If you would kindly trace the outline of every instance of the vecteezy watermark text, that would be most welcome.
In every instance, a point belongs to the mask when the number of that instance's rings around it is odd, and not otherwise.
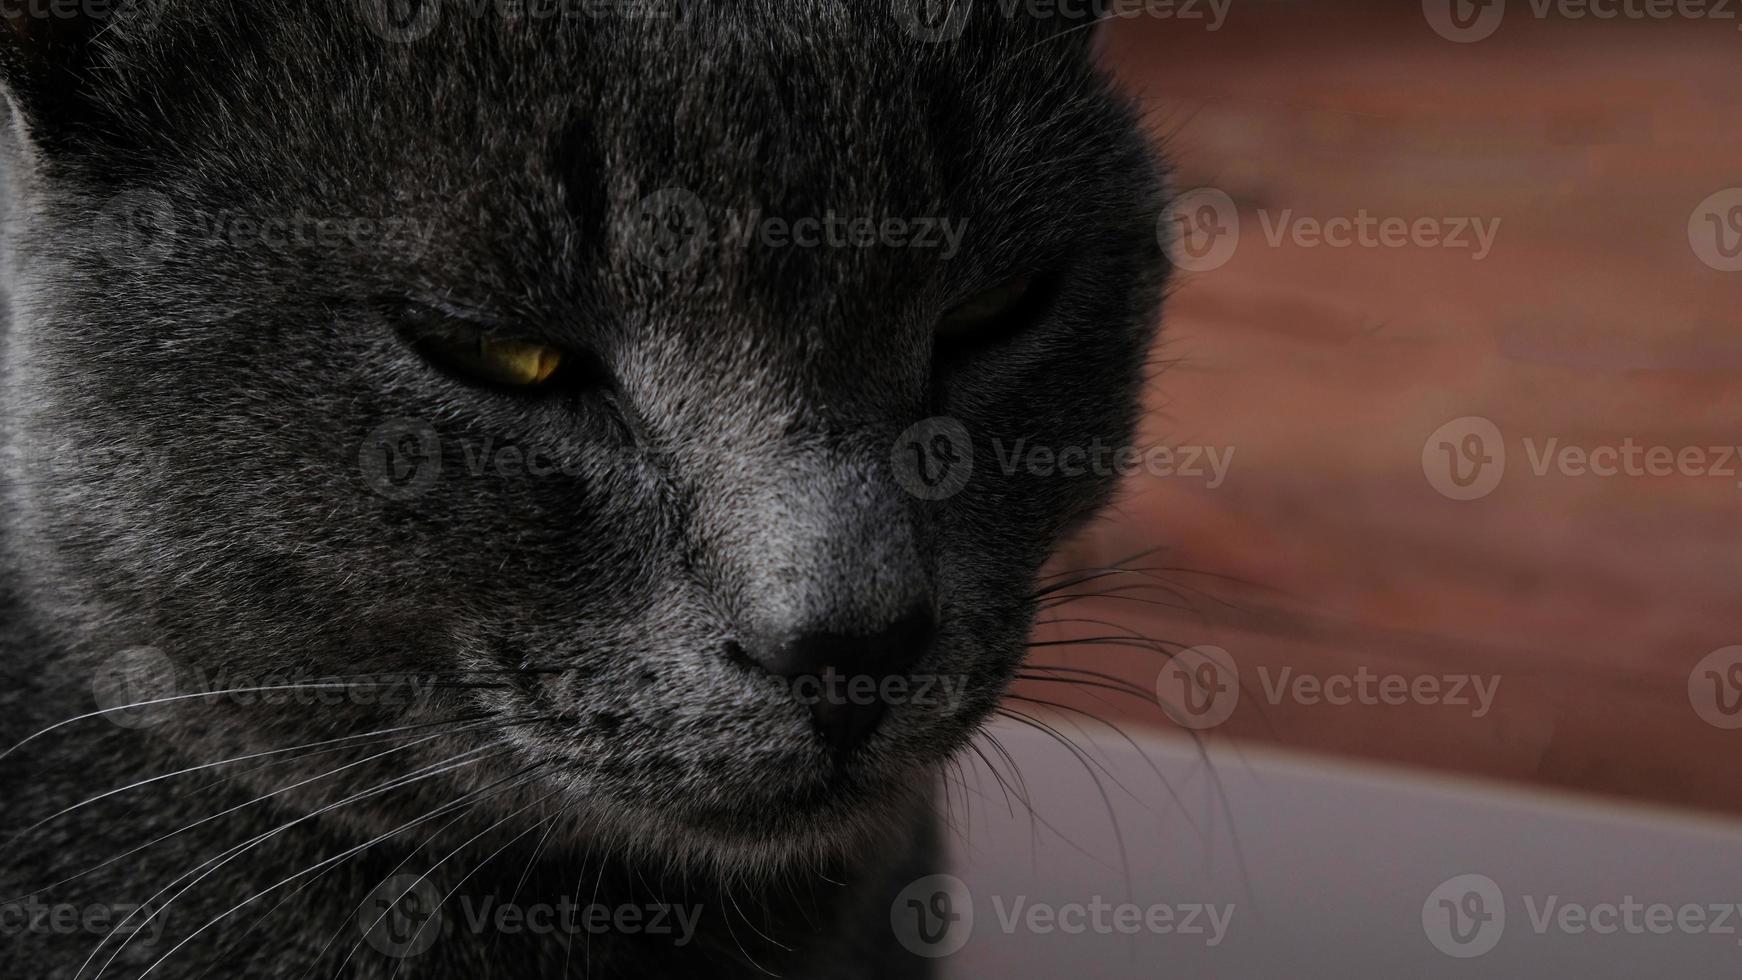
[[[1483,261],[1493,252],[1503,219],[1470,215],[1379,216],[1362,207],[1351,214],[1305,215],[1287,207],[1279,211],[1264,209],[1256,211],[1264,242],[1269,247],[1393,250],[1409,248],[1467,253],[1472,261]],[[1228,193],[1213,187],[1199,187],[1180,194],[1162,215],[1156,232],[1174,264],[1187,272],[1205,272],[1220,268],[1234,258],[1242,242],[1243,220],[1237,204]]]
[[[961,37],[976,14],[1008,20],[1060,21],[1059,33],[1088,28],[1103,20],[1144,18],[1202,25],[1206,32],[1218,31],[1225,22],[1233,0],[886,0],[895,20],[908,35],[928,43],[947,43]]]
[[[1738,0],[1528,0],[1523,4],[1508,4],[1506,0],[1422,0],[1422,11],[1431,28],[1444,39],[1458,43],[1475,43],[1494,36],[1511,10],[1538,20],[1658,21],[1679,20],[1705,20],[1736,24],[1742,9]]]
[[[646,450],[619,446],[529,443],[484,436],[446,437],[428,421],[394,418],[370,430],[358,448],[357,469],[368,489],[392,501],[409,501],[433,492],[445,477],[460,479],[582,479],[592,474],[658,462]],[[1055,445],[1020,437],[991,439],[991,461],[1003,476],[1069,479],[1145,476],[1202,483],[1211,491],[1224,486],[1236,457],[1234,446],[1183,445],[1142,447],[1116,444],[1095,438],[1081,444]],[[976,464],[973,438],[963,423],[948,417],[933,417],[909,427],[893,443],[888,461],[898,486],[921,499],[944,500],[964,490]],[[727,465],[751,467],[767,465],[764,456],[735,457],[731,447],[694,447],[689,451]]]
[[[594,20],[618,18],[629,20],[672,17],[678,0],[356,0],[359,13],[370,29],[383,40],[396,43],[411,43],[422,39],[434,31],[448,14],[475,19],[492,16],[508,23],[583,18]]]
[[[899,215],[875,204],[827,207],[813,214],[774,214],[759,206],[714,207],[689,190],[674,186],[649,194],[614,223],[616,240],[643,264],[661,271],[674,272],[758,246],[769,249],[864,249],[879,248],[935,250],[942,259],[952,259],[960,250],[967,231],[966,219],[935,215]]]
[[[1643,900],[1630,893],[1583,902],[1557,893],[1542,894],[1526,893],[1513,896],[1522,904],[1528,929],[1535,935],[1595,936],[1698,935],[1731,936],[1742,934],[1742,903]],[[1422,908],[1422,927],[1430,943],[1442,953],[1457,958],[1475,958],[1489,953],[1499,944],[1516,917],[1509,919],[1507,895],[1493,878],[1482,874],[1463,874],[1444,881],[1430,892]]]
[[[277,673],[249,674],[228,670],[212,671],[198,665],[179,664],[156,646],[137,646],[120,651],[98,664],[90,682],[93,700],[104,718],[124,728],[149,728],[171,719],[178,710],[196,705],[220,703],[238,707],[336,707],[345,705],[395,707],[426,703],[445,678],[441,675],[387,672],[365,675],[312,677]]]
[[[210,210],[180,206],[161,192],[142,188],[119,192],[91,214],[90,229],[107,255],[118,264],[139,267],[159,264],[188,249],[211,248],[282,253],[298,251],[378,250],[404,256],[423,255],[436,229],[432,223],[401,215],[320,214],[301,209],[278,214]]]
[[[1018,475],[1079,477],[1091,475],[1125,477],[1141,474],[1159,477],[1205,480],[1206,489],[1217,489],[1225,482],[1235,456],[1235,447],[1195,446],[1156,446],[1145,448],[1112,445],[1096,440],[1086,445],[1055,447],[1019,439],[1007,443],[1001,439],[992,439],[992,447],[1002,472],[1008,476]]]
[[[1471,718],[1483,718],[1492,709],[1502,678],[1498,675],[1449,674],[1443,675],[1411,675],[1375,672],[1363,665],[1351,673],[1321,674],[1297,671],[1291,667],[1276,669],[1261,665],[1257,671],[1266,700],[1275,706],[1287,702],[1310,706],[1322,704],[1334,706],[1361,705],[1369,706],[1438,705],[1470,709]]]
[[[1521,441],[1530,474],[1540,479],[1555,474],[1565,478],[1633,479],[1708,478],[1730,479],[1742,489],[1742,445],[1674,445],[1646,443],[1629,436],[1617,442],[1578,444],[1564,442],[1558,437],[1524,436]],[[1433,489],[1450,499],[1465,501],[1486,497],[1498,487],[1508,468],[1507,442],[1497,424],[1481,416],[1464,416],[1438,427],[1424,443],[1421,457],[1424,474]]]
[[[146,946],[156,946],[168,921],[166,915],[146,904],[95,904],[49,903],[33,895],[0,906],[0,937],[16,938],[23,936],[79,935],[127,937],[138,935]]]
[[[1330,248],[1397,249],[1409,247],[1425,249],[1439,248],[1468,251],[1472,260],[1481,261],[1491,252],[1501,224],[1499,216],[1487,219],[1471,216],[1419,217],[1375,216],[1361,208],[1352,216],[1315,217],[1298,215],[1291,208],[1275,213],[1262,209],[1258,213],[1266,241],[1272,247],[1280,247],[1286,242],[1298,248]]]
[[[1487,716],[1495,704],[1502,680],[1499,675],[1449,674],[1410,674],[1376,671],[1363,664],[1351,672],[1310,672],[1287,666],[1259,665],[1256,671],[1259,682],[1258,693],[1269,705],[1295,704],[1307,707],[1396,707],[1408,705],[1466,710],[1473,719]],[[1243,692],[1241,667],[1231,653],[1222,647],[1200,645],[1175,651],[1157,674],[1156,695],[1165,714],[1179,725],[1198,731],[1225,724],[1237,707]]]
[[[703,910],[701,904],[584,902],[568,895],[547,903],[502,902],[493,896],[460,895],[452,902],[427,876],[404,873],[381,882],[357,909],[356,926],[372,947],[393,959],[409,959],[423,954],[456,929],[477,936],[497,935],[574,938],[612,934],[646,936],[680,948],[693,942]]]
[[[1039,935],[1148,935],[1171,936],[1213,947],[1220,946],[1229,933],[1236,909],[1232,903],[1179,902],[1136,903],[1110,901],[1097,894],[1082,902],[1038,902],[1026,895],[994,895],[990,897],[996,928],[1006,936],[1024,932]],[[967,945],[976,928],[976,899],[965,882],[953,875],[937,874],[914,880],[897,895],[890,908],[890,925],[900,944],[917,956],[936,958],[952,955]]]
[[[824,704],[834,706],[910,705],[941,708],[946,715],[953,716],[958,712],[967,692],[969,678],[963,675],[895,675],[881,676],[845,673],[829,668],[818,674],[800,675],[790,680],[769,675],[765,683],[785,687],[794,701],[807,707]]]
[[[1101,20],[1138,18],[1175,21],[1187,23],[1201,22],[1205,31],[1214,33],[1224,25],[1232,5],[1232,0],[995,0],[1001,15],[1010,20],[1022,15],[1032,19],[1055,18],[1087,24]]]
[[[703,910],[701,906],[657,903],[647,905],[584,903],[563,896],[553,903],[520,904],[500,902],[490,895],[479,899],[464,895],[459,902],[462,923],[475,935],[491,934],[545,936],[574,936],[611,934],[663,936],[670,937],[672,945],[682,947],[692,942]]]

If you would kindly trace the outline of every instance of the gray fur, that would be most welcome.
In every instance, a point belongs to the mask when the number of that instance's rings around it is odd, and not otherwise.
[[[167,0],[154,14],[74,38],[9,37],[3,382],[5,625],[0,635],[0,747],[93,708],[92,679],[122,651],[148,645],[190,677],[255,678],[480,671],[488,687],[436,686],[405,705],[259,705],[224,697],[177,702],[143,730],[90,719],[52,731],[0,761],[6,836],[94,794],[193,765],[399,725],[487,715],[498,727],[442,737],[252,806],[43,895],[84,905],[136,903],[223,849],[400,775],[487,745],[507,754],[305,821],[212,874],[172,907],[162,945],[131,944],[104,977],[136,977],[172,944],[266,886],[536,763],[529,780],[459,816],[371,848],[300,890],[281,889],[195,938],[152,976],[329,977],[360,935],[353,908],[404,859],[442,888],[508,899],[527,868],[522,903],[593,890],[610,902],[699,901],[702,931],[682,949],[644,936],[594,936],[587,948],[512,936],[448,935],[426,954],[397,962],[364,945],[346,968],[354,977],[617,976],[919,976],[890,934],[889,899],[909,880],[931,870],[932,783],[993,708],[1023,656],[1035,574],[1059,538],[1105,503],[1112,478],[1003,474],[992,463],[992,440],[1058,446],[1129,443],[1164,262],[1155,239],[1161,180],[1131,114],[1091,66],[1082,25],[1006,17],[984,3],[956,41],[915,40],[882,3],[768,0],[651,5],[665,17],[447,15],[418,41],[384,42],[344,0]],[[919,595],[938,611],[939,641],[911,673],[961,680],[967,697],[953,706],[896,704],[860,751],[840,759],[817,740],[804,708],[726,652],[800,627],[852,634],[884,622]],[[198,820],[384,749],[376,746],[277,765],[180,797],[236,767],[123,793],[31,831],[0,856],[1,903]],[[632,220],[648,195],[676,187],[710,214],[816,215],[825,209],[962,222],[960,255],[917,248],[725,248],[675,266],[646,261]],[[434,371],[401,341],[386,318],[405,301],[457,308],[596,355],[614,381],[602,390],[542,401],[471,388]],[[940,311],[973,292],[1039,269],[1062,275],[1047,315],[1017,335],[943,355],[931,338]],[[933,415],[962,422],[980,463],[961,493],[933,502],[903,492],[891,462],[899,433]],[[379,493],[361,462],[376,427],[401,418],[437,434],[443,473],[421,494]],[[363,218],[416,233],[392,242],[277,242],[210,229],[209,216]],[[0,977],[70,977],[102,936],[79,933],[0,941]],[[487,444],[534,450],[564,475],[467,474],[465,453]],[[171,220],[124,234],[140,211]],[[561,720],[509,726],[531,712]]]

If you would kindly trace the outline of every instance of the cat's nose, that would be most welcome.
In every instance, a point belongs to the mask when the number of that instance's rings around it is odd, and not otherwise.
[[[879,724],[892,701],[907,695],[912,685],[897,681],[931,648],[936,632],[936,617],[929,603],[915,602],[905,612],[872,631],[846,633],[823,629],[798,629],[756,644],[747,651],[764,669],[787,682],[794,698],[809,708],[817,733],[836,751],[845,752],[862,742]]]

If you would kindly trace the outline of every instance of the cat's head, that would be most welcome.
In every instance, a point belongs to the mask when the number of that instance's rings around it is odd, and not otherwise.
[[[485,717],[491,725],[410,752],[419,765],[488,745],[476,783],[528,768],[595,831],[657,847],[677,837],[715,854],[793,855],[857,839],[915,797],[988,715],[1024,655],[1036,572],[1060,538],[1106,502],[1114,476],[1103,467],[1027,468],[1027,453],[1128,442],[1165,263],[1156,236],[1161,182],[1131,113],[1092,66],[1089,24],[1005,4],[960,5],[929,21],[923,3],[649,1],[403,4],[342,0],[261,3],[118,3],[119,18],[10,17],[5,48],[16,192],[6,243],[15,318],[6,338],[5,411],[16,456],[6,509],[33,596],[90,657],[149,645],[207,684],[400,672],[479,684],[437,688],[387,721]],[[214,698],[177,737],[237,729],[286,745],[344,734],[357,724],[337,707],[275,715]]]

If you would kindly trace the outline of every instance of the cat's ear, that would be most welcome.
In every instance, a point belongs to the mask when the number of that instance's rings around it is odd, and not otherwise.
[[[113,87],[113,66],[106,62],[115,40],[144,21],[147,0],[37,0],[26,3],[0,2],[0,77],[6,96],[32,143],[50,150],[70,145],[77,133],[89,129],[99,118],[103,89]]]

